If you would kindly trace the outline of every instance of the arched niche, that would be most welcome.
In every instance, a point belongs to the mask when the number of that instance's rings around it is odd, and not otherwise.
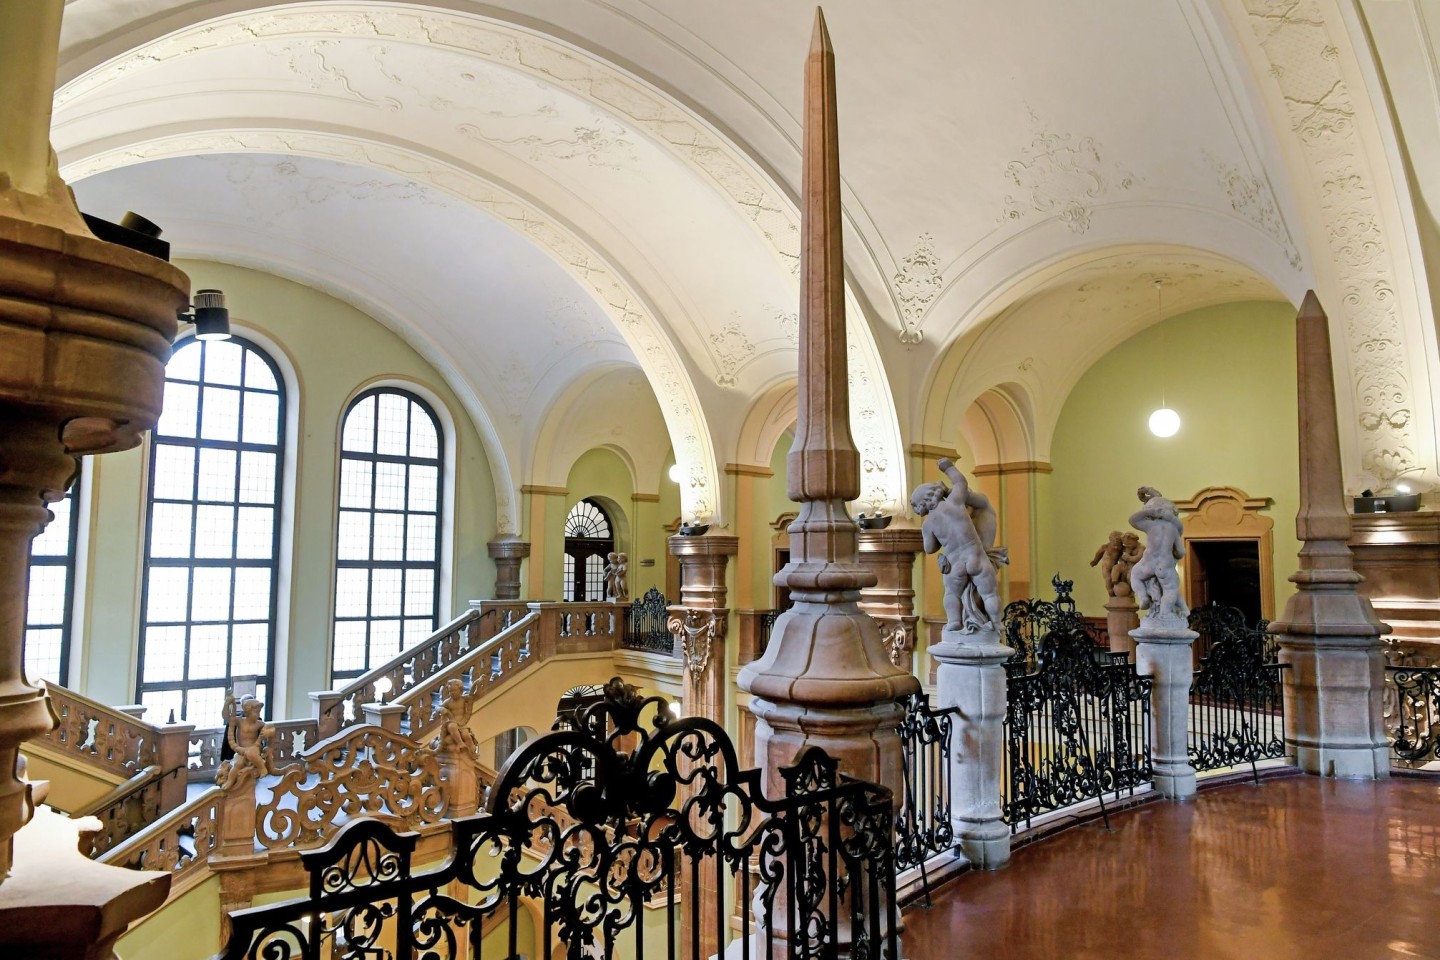
[[[1251,497],[1244,491],[1234,487],[1212,486],[1200,490],[1190,499],[1175,502],[1182,519],[1186,551],[1184,566],[1185,595],[1191,606],[1199,607],[1212,598],[1203,557],[1210,545],[1243,545],[1253,543],[1258,562],[1259,616],[1267,620],[1273,619],[1275,614],[1273,559],[1273,519],[1259,512],[1272,506],[1273,500],[1267,497]]]

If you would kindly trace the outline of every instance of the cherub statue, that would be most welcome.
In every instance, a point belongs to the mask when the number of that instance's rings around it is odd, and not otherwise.
[[[624,553],[610,552],[607,556],[607,562],[604,569],[605,595],[608,599],[618,602],[623,602],[628,599],[628,589],[625,582],[628,557]]]
[[[264,704],[255,698],[247,695],[237,706],[233,693],[227,693],[224,709],[226,724],[226,740],[233,754],[232,758],[221,763],[214,782],[223,789],[239,788],[252,779],[262,778],[270,773],[264,750],[264,740],[274,735],[276,729],[261,719]]]
[[[1107,594],[1111,597],[1117,596],[1115,570],[1120,561],[1124,549],[1123,540],[1123,534],[1119,531],[1112,531],[1105,544],[1098,548],[1089,565],[1093,567],[1098,564],[1106,585]],[[1126,587],[1127,593],[1129,588],[1127,583]]]
[[[1141,486],[1136,493],[1144,506],[1128,519],[1131,525],[1147,535],[1142,556],[1130,572],[1130,583],[1141,609],[1149,609],[1153,617],[1186,620],[1189,611],[1181,595],[1176,563],[1184,557],[1183,528],[1175,504],[1152,487]]]
[[[613,599],[618,602],[628,602],[628,555],[622,552],[614,555],[614,580]]]
[[[945,584],[944,601],[947,618],[946,630],[975,633],[989,624],[999,631],[1002,615],[996,566],[1008,563],[1008,550],[994,547],[998,526],[996,513],[985,495],[971,488],[966,478],[948,458],[941,458],[936,464],[954,485],[950,490],[941,482],[925,483],[916,488],[911,497],[912,510],[923,519],[921,530],[926,554],[941,551],[937,561]]]
[[[442,717],[439,733],[430,746],[439,753],[455,756],[479,756],[479,745],[468,724],[472,711],[472,704],[465,694],[463,681],[457,677],[447,681],[442,688],[441,713]]]
[[[1126,532],[1122,538],[1122,552],[1114,567],[1113,576],[1115,585],[1113,594],[1118,597],[1131,596],[1133,592],[1130,583],[1130,574],[1135,564],[1139,562],[1143,555],[1144,547],[1137,534]]]

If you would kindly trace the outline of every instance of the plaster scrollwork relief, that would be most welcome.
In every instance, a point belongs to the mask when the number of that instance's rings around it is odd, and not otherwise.
[[[1337,270],[1341,298],[1339,314],[1347,339],[1347,363],[1354,390],[1361,470],[1384,483],[1423,468],[1417,457],[1413,418],[1416,404],[1403,322],[1397,310],[1393,256],[1381,226],[1383,218],[1356,123],[1355,103],[1320,6],[1312,0],[1242,0],[1246,16],[1288,112],[1291,127],[1306,156],[1325,227],[1330,256]]]
[[[332,55],[340,41],[317,39],[293,41],[265,48],[267,54],[284,60],[288,70],[316,91],[323,91],[391,112],[403,110],[404,103],[394,96],[367,94],[358,87],[345,69],[333,62]]]
[[[921,324],[929,307],[944,286],[939,257],[934,248],[932,235],[925,234],[920,237],[911,253],[902,259],[902,266],[894,275],[892,280],[901,309],[902,327],[899,336],[901,342],[909,344],[918,343],[922,338]]]
[[[1113,192],[1131,190],[1141,179],[1124,167],[1103,161],[1097,138],[1042,130],[1021,151],[1021,156],[1007,164],[1005,176],[1020,193],[1005,195],[1005,208],[998,222],[1015,222],[1036,214],[1059,219],[1072,233],[1083,234],[1088,231],[1095,204]]]
[[[526,135],[508,138],[494,132],[486,133],[479,124],[465,123],[457,126],[457,131],[468,138],[506,147],[517,148],[533,161],[548,159],[564,161],[569,160],[583,160],[592,166],[621,170],[630,162],[634,162],[633,144],[625,138],[623,129],[617,125],[575,126],[571,137],[544,137],[536,135]]]
[[[737,370],[755,355],[756,347],[747,337],[738,322],[732,320],[723,326],[719,332],[710,335],[710,340],[717,364],[716,383],[723,387],[735,386],[737,382]]]
[[[798,314],[793,311],[778,311],[774,312],[774,319],[782,337],[793,345],[799,346],[799,323]]]
[[[684,610],[682,615],[672,615],[667,620],[667,629],[680,642],[686,671],[694,678],[702,677],[711,663],[714,641],[724,636],[726,610],[704,610],[691,608]]]
[[[1224,190],[1232,209],[1262,231],[1285,250],[1288,261],[1293,269],[1301,269],[1302,263],[1298,250],[1280,212],[1268,179],[1251,175],[1235,164],[1228,164],[1209,151],[1204,151],[1205,160],[1215,174],[1220,188]]]

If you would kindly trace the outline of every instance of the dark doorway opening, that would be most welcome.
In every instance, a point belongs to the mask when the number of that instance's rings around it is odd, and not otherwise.
[[[1259,547],[1257,539],[1240,540],[1190,540],[1188,544],[1193,572],[1188,578],[1192,593],[1188,599],[1192,607],[1199,607],[1212,602],[1238,609],[1243,613],[1247,624],[1254,626],[1262,617]]]

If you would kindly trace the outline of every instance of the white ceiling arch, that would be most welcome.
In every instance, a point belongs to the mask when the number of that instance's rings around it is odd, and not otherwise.
[[[335,157],[384,169],[453,192],[463,183],[469,200],[506,219],[527,239],[542,244],[597,297],[629,343],[662,402],[673,444],[690,477],[681,494],[686,513],[705,517],[721,513],[714,448],[727,448],[739,427],[732,390],[750,391],[793,369],[798,219],[793,205],[742,152],[689,110],[638,78],[572,45],[525,28],[454,11],[396,3],[295,3],[276,6],[198,4],[155,18],[99,45],[113,57],[76,76],[57,93],[54,138],[69,178],[158,157],[215,149]],[[848,297],[856,439],[867,467],[867,496],[878,501],[904,500],[899,424],[880,354],[854,296]]]

